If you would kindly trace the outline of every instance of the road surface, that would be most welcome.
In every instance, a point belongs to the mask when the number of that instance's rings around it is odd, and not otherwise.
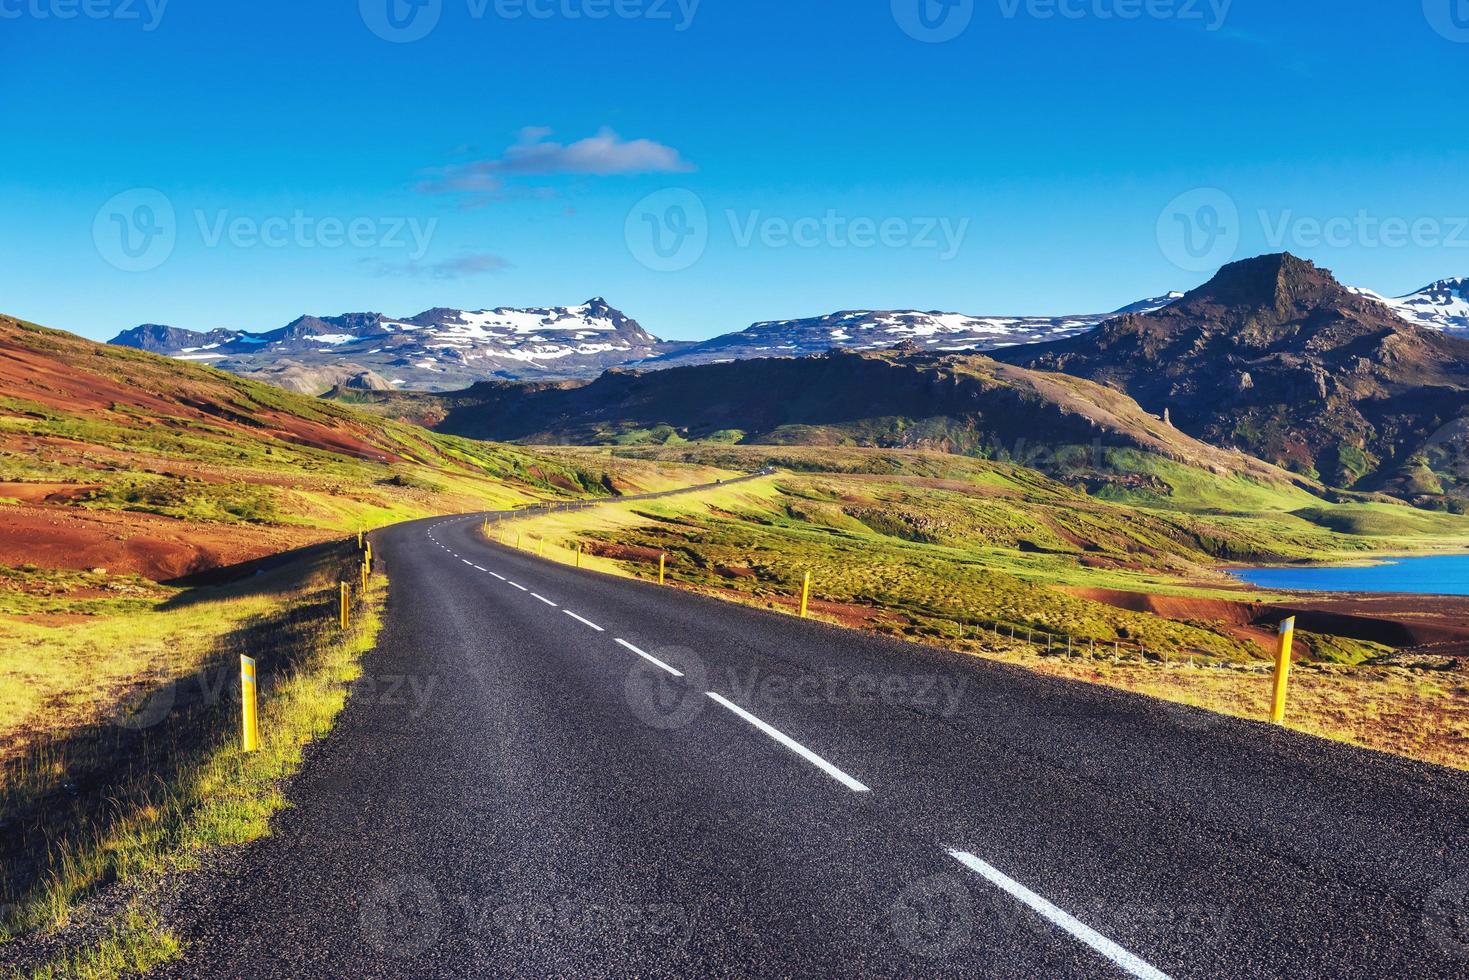
[[[1469,972],[1469,779],[1464,775],[1117,692],[546,562],[480,539],[478,516],[404,524],[372,535],[393,579],[385,630],[335,731],[311,752],[272,835],[195,882],[179,923],[189,952],[158,975],[197,978],[589,976],[1430,977]]]

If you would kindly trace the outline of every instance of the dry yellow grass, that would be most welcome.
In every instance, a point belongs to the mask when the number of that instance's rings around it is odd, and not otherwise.
[[[1398,668],[1357,667],[1353,668],[1327,667],[1292,671],[1286,727],[1303,733],[1469,771],[1469,681],[1463,674]],[[1231,716],[1255,720],[1268,719],[1272,689],[1272,675],[1141,662],[1112,662],[1037,656],[1028,652],[1013,651],[982,654],[1044,674],[1114,687]]]

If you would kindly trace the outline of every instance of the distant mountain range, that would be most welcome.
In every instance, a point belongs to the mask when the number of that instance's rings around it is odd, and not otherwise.
[[[662,340],[599,297],[575,307],[478,310],[435,308],[401,320],[370,312],[328,317],[305,316],[268,333],[214,329],[205,333],[149,323],[120,333],[111,343],[207,364],[303,393],[319,394],[339,385],[371,390],[457,391],[483,380],[551,380],[593,378],[612,367],[665,368],[757,358],[808,356],[833,349],[880,350],[908,342],[935,352],[982,352],[1074,338],[1120,316],[1153,313],[1184,296],[1176,291],[1128,305],[1111,313],[1047,317],[984,316],[916,310],[851,310],[810,318],[761,322],[699,343]],[[1388,298],[1363,288],[1349,291],[1381,302],[1409,323],[1446,333],[1469,336],[1469,279],[1442,280],[1406,297]]]
[[[733,351],[742,356],[654,371],[611,370],[597,379],[538,383],[487,382],[453,393],[369,392],[338,388],[330,396],[458,435],[539,443],[633,444],[704,440],[766,444],[857,445],[935,449],[1013,459],[1023,444],[1091,444],[1140,449],[1235,472],[1243,459],[1255,458],[1296,473],[1308,484],[1394,496],[1425,506],[1462,508],[1469,495],[1469,339],[1407,322],[1397,310],[1419,306],[1411,297],[1392,303],[1342,285],[1327,271],[1286,253],[1232,263],[1204,285],[1160,307],[1152,302],[1060,340],[974,352],[949,350],[944,338],[972,337],[983,322],[867,315],[772,324],[680,352],[679,359]],[[791,339],[800,354],[829,340],[880,345],[914,332],[895,350],[825,351],[818,356],[777,358],[752,356],[767,341]],[[1433,309],[1443,314],[1461,294],[1448,286],[1425,292]]]
[[[944,351],[983,350],[1072,336],[1090,330],[1116,314],[1159,308],[1182,294],[1176,293],[1137,302],[1114,313],[1053,317],[972,316],[950,313],[910,311],[845,311],[815,318],[757,323],[744,330],[701,342],[663,341],[599,297],[575,307],[471,311],[437,308],[398,321],[374,312],[328,317],[304,316],[279,329],[262,333],[222,330],[202,332],[148,323],[121,333],[109,343],[204,363],[306,393],[320,393],[341,384],[364,389],[456,390],[482,380],[546,380],[593,377],[614,366],[660,368],[764,357],[800,357],[837,348],[880,349],[911,341],[925,348]]]
[[[1393,298],[1385,297],[1368,289],[1352,288],[1353,292],[1381,301],[1390,307],[1409,323],[1443,332],[1469,335],[1469,278],[1441,280],[1407,296]]]
[[[380,390],[401,387],[430,390],[461,388],[487,378],[589,377],[611,367],[653,359],[678,348],[654,337],[633,320],[597,297],[580,306],[472,311],[437,308],[401,320],[374,313],[356,313],[330,317],[304,316],[279,329],[262,333],[219,330],[199,332],[148,324],[120,333],[110,343],[208,364],[295,390],[316,394],[341,383]]]

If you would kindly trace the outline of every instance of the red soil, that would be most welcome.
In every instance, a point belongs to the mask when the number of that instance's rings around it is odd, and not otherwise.
[[[135,420],[139,416],[156,419],[166,427],[170,419],[211,424],[257,436],[271,436],[293,444],[372,460],[399,461],[398,456],[368,442],[365,434],[345,423],[333,426],[266,408],[246,411],[231,402],[236,393],[224,383],[182,375],[156,380],[157,391],[89,369],[79,356],[70,359],[48,351],[33,350],[23,342],[31,338],[0,321],[0,388],[7,396],[34,402],[70,416]],[[84,348],[71,352],[64,345],[59,352],[80,354]]]
[[[1267,603],[1155,595],[1091,588],[1076,588],[1066,590],[1077,596],[1135,612],[1148,613],[1176,621],[1208,622],[1218,624],[1231,634],[1257,642],[1268,651],[1274,650],[1274,631],[1282,620],[1295,615],[1301,630],[1371,641],[1402,649],[1430,649],[1447,654],[1469,653],[1469,597],[1443,597],[1346,594],[1338,597],[1302,596],[1301,602]]]
[[[112,574],[136,574],[161,582],[307,545],[331,536],[321,531],[240,525],[227,526],[184,521],[138,513],[91,511],[70,508],[0,506],[0,565],[17,566],[29,564],[48,568],[77,569],[105,568]]]

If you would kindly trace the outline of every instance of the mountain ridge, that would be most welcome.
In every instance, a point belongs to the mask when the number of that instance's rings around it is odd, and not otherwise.
[[[371,311],[330,316],[302,315],[281,328],[261,332],[221,329],[199,331],[148,323],[119,333],[108,343],[205,363],[304,393],[319,394],[352,377],[368,373],[382,376],[397,388],[438,391],[457,390],[481,380],[533,380],[594,377],[612,367],[668,367],[756,357],[803,356],[837,348],[880,349],[908,341],[939,350],[984,350],[1089,331],[1115,314],[1082,314],[1070,316],[984,316],[916,310],[848,310],[816,317],[761,322],[705,341],[664,341],[598,295],[578,307],[511,308],[471,311],[439,306],[402,319]],[[1156,308],[1182,294],[1171,293],[1133,303],[1117,312]]]
[[[594,381],[532,382],[484,382],[455,393],[335,391],[327,396],[453,435],[535,444],[639,444],[645,442],[711,441],[750,445],[864,446],[891,449],[925,449],[1009,460],[1047,472],[1126,484],[1137,475],[1112,471],[1106,458],[1113,450],[1137,450],[1222,474],[1246,474],[1261,480],[1310,486],[1314,484],[1242,454],[1206,445],[1143,410],[1126,394],[1079,379],[1005,364],[984,355],[933,352],[910,346],[878,351],[835,350],[809,357],[754,359],[644,371],[615,368]]]
[[[1154,413],[1166,412],[1181,429],[1215,446],[1237,446],[1265,460],[1341,487],[1386,491],[1421,499],[1462,495],[1469,490],[1469,467],[1460,458],[1469,409],[1469,341],[1408,323],[1382,301],[1342,286],[1330,272],[1288,253],[1232,262],[1208,282],[1158,312],[1122,316],[1081,337],[997,352],[997,358],[1033,369],[1068,373],[1124,391]]]

